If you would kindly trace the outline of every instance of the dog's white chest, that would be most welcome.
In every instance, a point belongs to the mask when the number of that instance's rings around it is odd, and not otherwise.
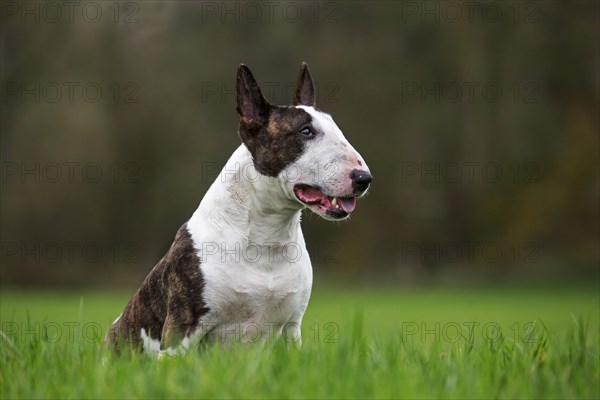
[[[235,337],[258,336],[264,339],[278,333],[285,324],[303,314],[308,304],[312,282],[312,271],[309,258],[307,256],[292,263],[282,263],[271,269],[265,269],[263,264],[250,264],[246,262],[236,264],[209,262],[200,266],[205,280],[204,293],[206,305],[210,310],[201,323],[211,325],[210,336],[220,340],[231,340]]]
[[[230,158],[224,171],[238,171],[234,174],[223,174],[211,187],[187,225],[198,255],[203,283],[202,297],[209,312],[201,317],[202,331],[210,337],[226,337],[234,332],[247,330],[258,331],[262,338],[271,336],[272,331],[281,332],[283,326],[291,322],[299,325],[309,300],[312,283],[312,267],[300,227],[300,210],[286,206],[286,202],[277,201],[278,181],[265,178],[251,185],[240,172],[252,167],[252,157],[243,145]]]

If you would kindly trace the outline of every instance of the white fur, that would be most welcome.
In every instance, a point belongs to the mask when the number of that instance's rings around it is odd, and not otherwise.
[[[259,175],[254,168],[250,153],[242,144],[234,153],[217,179],[211,187],[188,223],[188,228],[201,260],[201,270],[205,281],[203,299],[211,311],[200,320],[202,334],[192,336],[198,341],[206,332],[215,340],[226,342],[253,339],[257,330],[262,340],[268,340],[280,334],[285,324],[300,324],[309,299],[312,283],[312,268],[300,226],[301,205],[294,199],[288,197],[282,189],[280,180]]]
[[[358,152],[352,147],[330,115],[307,106],[297,106],[313,116],[313,125],[319,132],[318,137],[310,141],[303,155],[291,165],[282,173],[284,177],[288,178],[292,187],[296,183],[302,183],[321,187],[328,196],[347,197],[352,196],[352,182],[349,177],[351,171],[355,169],[368,171],[368,167]]]
[[[153,338],[149,336],[144,328],[142,328],[141,331],[141,337],[143,345],[144,351],[145,353],[150,354],[160,354],[161,352],[160,348],[161,346],[160,341]]]

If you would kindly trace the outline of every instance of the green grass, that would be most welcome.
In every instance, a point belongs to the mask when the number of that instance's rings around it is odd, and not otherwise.
[[[123,308],[128,295],[99,293],[74,294],[55,292],[42,293],[6,291],[1,294],[0,373],[0,395],[2,399],[23,398],[346,398],[598,398],[600,394],[598,288],[555,289],[360,289],[316,289],[303,324],[303,346],[299,351],[279,341],[265,345],[242,345],[231,348],[208,347],[184,356],[157,360],[138,355],[114,357],[101,347],[99,337]]]

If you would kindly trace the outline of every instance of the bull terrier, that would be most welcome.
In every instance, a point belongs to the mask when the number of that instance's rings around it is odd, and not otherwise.
[[[241,63],[237,71],[237,113],[239,121],[238,133],[243,143],[235,151],[190,218],[178,231],[170,249],[150,272],[107,333],[107,342],[119,350],[123,345],[146,352],[171,355],[192,348],[202,341],[251,341],[283,336],[290,342],[300,343],[302,319],[308,304],[312,285],[312,267],[301,228],[301,211],[307,209],[328,220],[337,221],[346,219],[355,210],[356,199],[366,194],[372,180],[370,171],[361,155],[352,147],[330,115],[317,108],[314,84],[307,63],[302,63],[293,99],[289,106],[273,105],[265,99],[250,69]]]

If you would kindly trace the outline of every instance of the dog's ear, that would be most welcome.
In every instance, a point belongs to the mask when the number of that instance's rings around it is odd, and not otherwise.
[[[252,127],[258,127],[266,124],[268,119],[268,113],[270,108],[270,104],[263,96],[257,82],[249,68],[245,64],[240,64],[237,73],[237,111],[240,123]]]
[[[297,82],[295,94],[291,104],[292,106],[302,105],[316,107],[316,100],[314,84],[307,64],[303,61],[300,68],[300,73]]]

